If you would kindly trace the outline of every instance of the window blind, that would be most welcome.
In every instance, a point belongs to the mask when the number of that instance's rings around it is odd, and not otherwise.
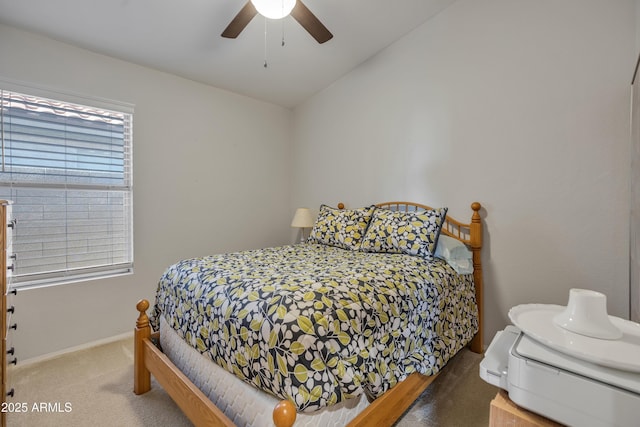
[[[0,198],[13,201],[13,217],[18,221],[13,236],[13,251],[17,256],[17,267],[12,278],[16,286],[63,282],[107,275],[130,272],[133,267],[131,142],[132,136],[132,114],[59,101],[7,91],[0,90]]]

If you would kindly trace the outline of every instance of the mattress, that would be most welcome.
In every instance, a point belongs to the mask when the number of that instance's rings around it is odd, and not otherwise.
[[[466,345],[477,331],[477,309],[472,275],[458,275],[445,261],[400,254],[368,253],[315,244],[301,244],[183,260],[169,267],[160,280],[152,320],[155,330],[161,317],[188,344],[227,371],[246,382],[279,398],[292,400],[299,412],[311,412],[367,394],[376,398],[415,371],[427,376],[437,373],[456,352]]]
[[[265,427],[273,427],[272,415],[273,409],[281,399],[277,398],[242,381],[210,360],[184,341],[162,318],[160,322],[160,341],[164,354],[230,419],[238,426]],[[345,426],[370,404],[364,394],[310,414],[298,413],[296,420],[296,427],[332,426]]]

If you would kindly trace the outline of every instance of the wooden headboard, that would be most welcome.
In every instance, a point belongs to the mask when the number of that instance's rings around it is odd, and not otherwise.
[[[483,236],[482,221],[479,212],[481,208],[481,204],[477,202],[471,203],[472,214],[470,222],[466,223],[455,219],[447,214],[442,230],[444,234],[457,239],[464,243],[469,247],[473,254],[474,278],[476,302],[478,307],[478,323],[479,328],[477,333],[470,344],[471,350],[477,353],[483,353],[483,321],[484,317],[483,310],[483,275],[481,257],[481,252],[483,241]],[[406,212],[411,211],[429,210],[433,208],[426,205],[412,202],[395,201],[393,202],[385,202],[376,204],[377,207]],[[344,209],[344,204],[337,204],[340,209]]]

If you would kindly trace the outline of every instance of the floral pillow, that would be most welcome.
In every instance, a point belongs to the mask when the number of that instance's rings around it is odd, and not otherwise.
[[[400,253],[420,256],[433,261],[437,243],[446,215],[448,208],[439,208],[431,210],[415,212],[403,212],[384,209],[375,209],[371,221],[361,246],[361,250],[371,252]]]
[[[321,205],[319,213],[309,238],[308,242],[334,246],[350,250],[358,250],[374,210],[374,206],[349,210],[333,208],[325,205]]]

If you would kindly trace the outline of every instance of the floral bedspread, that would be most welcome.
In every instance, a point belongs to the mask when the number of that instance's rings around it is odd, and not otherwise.
[[[151,324],[157,331],[160,314],[194,348],[243,380],[278,397],[291,399],[300,411],[310,412],[365,392],[378,397],[414,371],[429,375],[437,373],[456,352],[469,342],[477,330],[477,312],[472,275],[459,276],[442,260],[427,261],[417,256],[358,252],[316,244],[301,244],[183,260],[168,268],[159,283]]]

